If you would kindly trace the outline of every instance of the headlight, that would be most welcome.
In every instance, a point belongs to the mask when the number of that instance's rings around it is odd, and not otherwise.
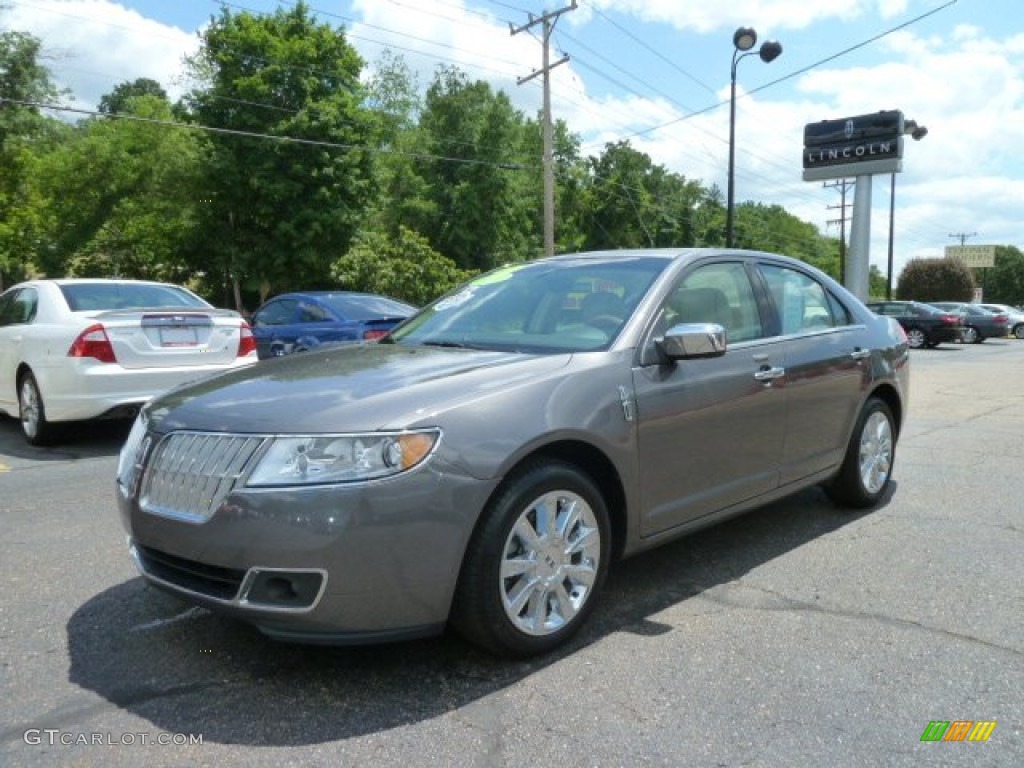
[[[440,438],[440,432],[435,430],[412,432],[341,435],[291,436],[275,437],[247,479],[246,485],[252,487],[331,484],[363,481],[387,477],[409,470],[426,460],[435,448]]]

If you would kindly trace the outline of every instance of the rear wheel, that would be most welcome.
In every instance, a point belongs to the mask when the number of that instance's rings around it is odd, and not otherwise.
[[[927,345],[927,336],[920,328],[909,328],[906,332],[908,343],[912,349],[917,349]]]
[[[46,418],[45,406],[37,383],[32,373],[25,373],[20,379],[18,389],[19,411],[20,422],[24,438],[30,444],[39,446],[51,443],[55,437],[56,429]]]
[[[1015,338],[1020,339],[1024,339],[1024,323],[1020,323],[1013,327],[1012,333]]]
[[[859,416],[839,472],[826,488],[828,494],[838,505],[855,508],[873,507],[885,494],[891,479],[896,438],[893,415],[888,405],[880,398],[871,398],[865,404]]]
[[[467,549],[452,611],[452,624],[470,640],[497,655],[519,657],[548,652],[567,641],[578,630],[592,610],[607,570],[610,556],[610,529],[607,508],[599,491],[589,477],[570,464],[549,461],[527,465],[506,484],[489,503]]]

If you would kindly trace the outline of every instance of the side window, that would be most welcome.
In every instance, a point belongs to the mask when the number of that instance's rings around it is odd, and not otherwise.
[[[329,312],[324,308],[318,305],[306,302],[302,302],[299,306],[299,323],[313,323],[330,321],[333,319]]]
[[[36,290],[32,288],[24,288],[4,295],[0,305],[0,326],[24,324],[31,323],[35,318],[38,303]]]
[[[725,329],[728,344],[760,338],[764,335],[756,300],[744,265],[740,262],[722,262],[699,267],[684,277],[680,283],[666,301],[663,318],[666,328],[681,323],[717,323]]]
[[[297,303],[295,300],[287,299],[283,299],[268,304],[255,315],[254,320],[257,325],[285,325],[290,324],[293,320]]]
[[[767,283],[781,322],[781,331],[783,335],[803,333],[835,327],[849,322],[848,313],[841,307],[844,317],[835,317],[834,310],[837,300],[830,296],[823,286],[811,277],[797,270],[770,264],[761,264],[760,269]]]

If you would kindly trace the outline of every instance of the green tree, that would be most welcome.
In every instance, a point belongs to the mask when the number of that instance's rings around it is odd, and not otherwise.
[[[360,223],[366,202],[373,199],[372,152],[377,128],[366,109],[360,78],[363,62],[342,31],[315,21],[305,1],[271,15],[236,13],[225,7],[202,33],[203,47],[188,63],[191,74],[202,83],[184,101],[194,120],[222,132],[211,136],[212,153],[207,168],[204,197],[212,201],[203,209],[202,260],[233,286],[236,303],[240,305],[242,285],[258,286],[262,299],[272,291],[314,286],[328,281],[332,260],[346,251]]]
[[[1006,304],[1017,306],[1024,306],[1024,254],[1016,246],[996,246],[994,268],[982,270],[981,278],[984,288],[984,298],[986,302]]]
[[[428,183],[417,171],[415,158],[423,151],[422,134],[417,125],[422,105],[415,77],[403,58],[386,50],[376,63],[367,85],[367,103],[378,126],[379,155],[375,164],[377,197],[367,205],[367,220],[363,229],[380,231],[393,239],[398,239],[403,228],[414,227],[417,222],[429,221],[436,215],[436,208],[429,195]]]
[[[55,119],[44,117],[35,104],[57,104],[63,95],[52,82],[49,71],[41,63],[41,42],[25,32],[5,31],[0,34],[0,170],[0,290],[5,285],[5,277],[21,278],[34,270],[31,255],[46,225],[40,206],[41,202],[34,184],[36,160],[58,142],[67,127]]]
[[[975,289],[975,282],[970,269],[961,260],[949,258],[935,259],[922,259],[911,259],[899,275],[896,294],[899,299],[925,302],[946,300],[951,301],[972,301]]]
[[[201,205],[199,175],[205,155],[205,146],[199,132],[130,119],[95,118],[81,122],[63,143],[37,162],[36,183],[43,197],[50,227],[35,260],[50,275],[123,276],[186,282],[198,267],[192,258],[192,239]],[[148,94],[133,98],[131,110],[140,117],[165,122],[171,119],[171,105],[164,99]]]
[[[493,92],[489,84],[482,81],[471,82],[457,68],[440,68],[427,91],[419,126],[425,157],[416,163],[418,175],[426,182],[430,203],[418,216],[410,217],[414,228],[426,236],[434,249],[450,258],[462,269],[486,269],[499,264],[522,260],[534,254],[529,236],[532,212],[531,201],[522,195],[524,179],[519,178],[524,137],[524,118],[512,106],[506,94]]]
[[[167,93],[157,81],[147,78],[139,78],[133,81],[122,83],[116,86],[112,92],[102,96],[98,105],[98,111],[105,114],[133,113],[133,100],[145,96],[155,97],[160,100],[168,101]]]
[[[475,272],[458,269],[452,261],[431,248],[426,238],[402,226],[397,238],[392,239],[379,232],[366,233],[359,236],[350,250],[333,264],[331,272],[335,281],[346,290],[364,291],[392,296],[418,306],[424,305],[470,278]]]

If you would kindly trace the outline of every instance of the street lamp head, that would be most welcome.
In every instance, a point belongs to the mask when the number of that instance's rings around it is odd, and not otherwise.
[[[757,35],[754,29],[746,27],[740,27],[735,32],[733,38],[734,46],[737,50],[745,52],[751,50],[757,42]]]
[[[928,130],[926,126],[920,125],[914,120],[910,119],[904,120],[904,133],[909,135],[916,141],[923,139],[928,134]]]
[[[760,57],[765,63],[769,63],[776,59],[782,52],[782,47],[780,43],[776,41],[766,41],[761,47],[759,53]]]

